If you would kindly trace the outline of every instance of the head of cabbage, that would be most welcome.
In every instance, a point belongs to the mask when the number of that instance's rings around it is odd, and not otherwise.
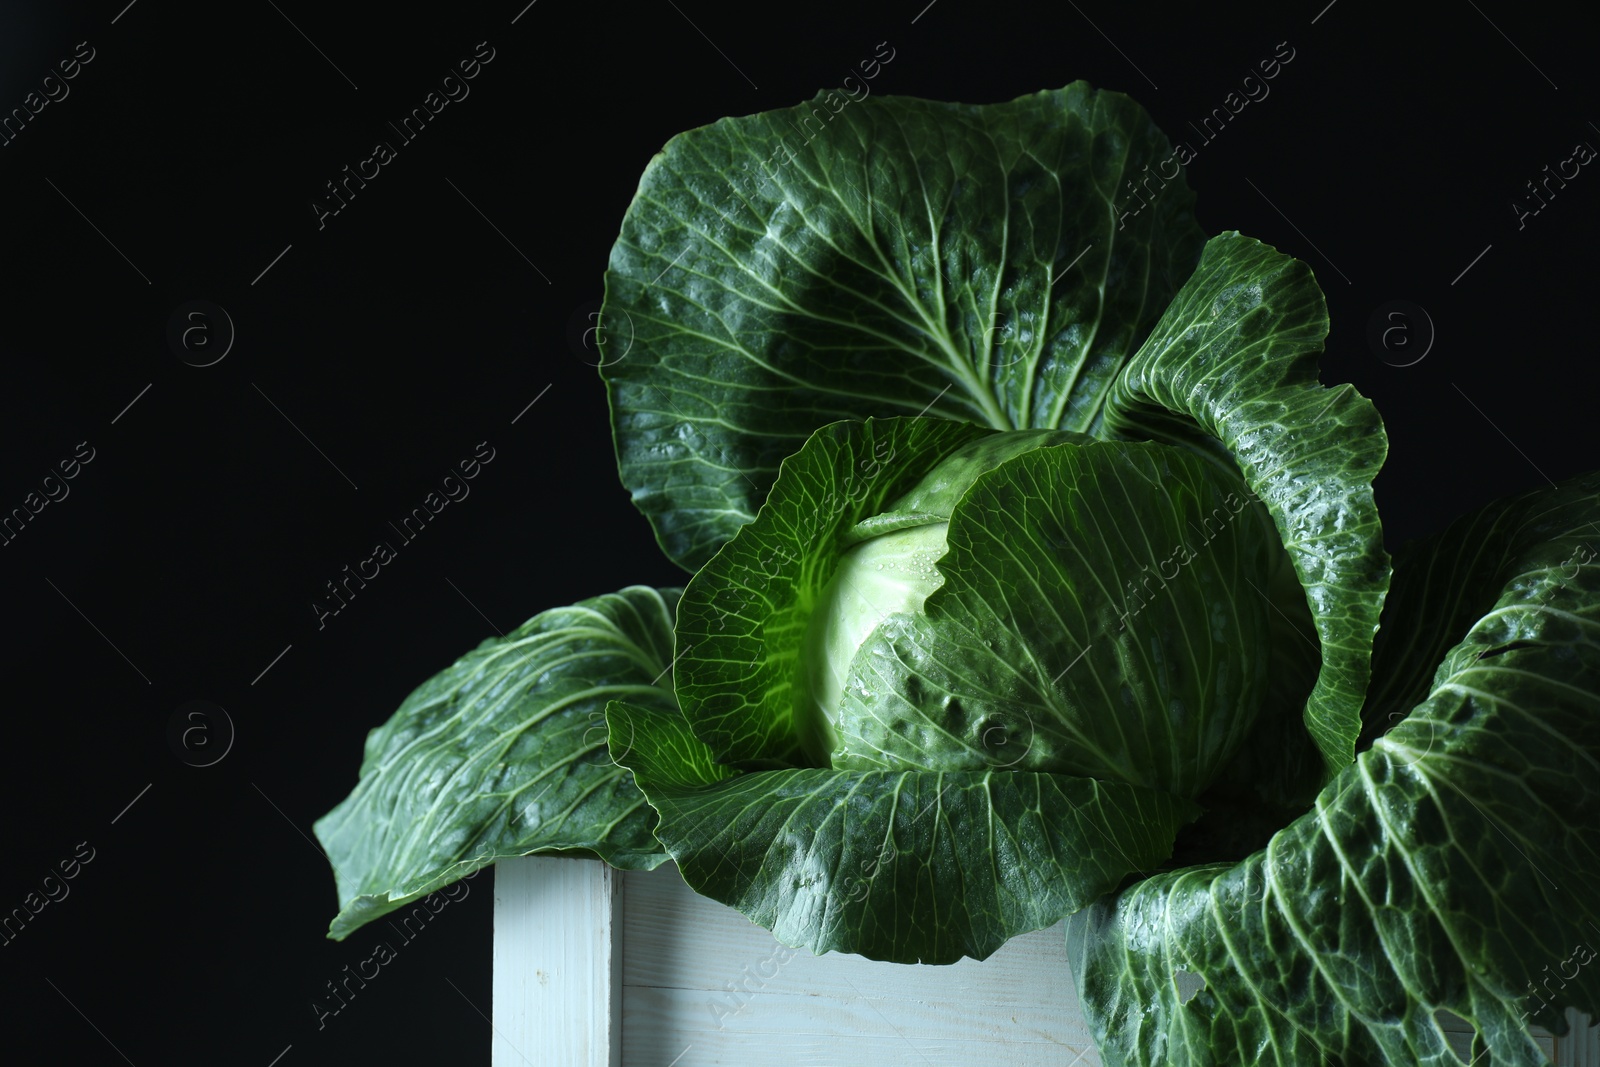
[[[1192,797],[1205,788],[1256,721],[1266,692],[1275,607],[1267,599],[1283,551],[1236,474],[1173,446],[1099,442],[1074,432],[1023,430],[980,436],[933,463],[909,489],[839,534],[831,569],[815,591],[796,656],[795,717],[813,763],[838,769],[1046,771],[1125,781]],[[950,552],[953,515],[965,551]],[[947,569],[958,579],[947,592]]]

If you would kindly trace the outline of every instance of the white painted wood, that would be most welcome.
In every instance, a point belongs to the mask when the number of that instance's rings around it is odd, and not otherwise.
[[[492,1064],[497,1067],[616,1067],[621,1063],[620,946],[615,921],[621,890],[621,874],[600,861],[531,855],[495,864],[495,890]]]
[[[1556,1062],[1564,1067],[1600,1067],[1600,1026],[1593,1025],[1595,1021],[1569,1008],[1565,1015],[1572,1028],[1568,1035],[1556,1040],[1557,1053]]]
[[[716,1064],[799,1067],[873,1063],[966,1067],[978,1062],[988,1067],[1098,1067],[1100,1060],[1082,1018],[1066,957],[1062,925],[1012,939],[985,962],[967,960],[948,966],[891,964],[839,953],[814,954],[780,945],[771,934],[732,910],[689,890],[671,863],[651,872],[626,872],[627,902],[621,923],[627,943],[623,967],[623,1067],[699,1067]]]
[[[593,860],[527,857],[496,864],[493,1067],[708,1067],[727,1063],[748,1067],[826,1067],[879,1063],[998,1067],[1099,1067],[1101,1061],[1081,1016],[1060,925],[1013,939],[988,959],[943,967],[889,964],[837,953],[817,955],[780,945],[770,934],[731,909],[691,892],[670,863],[652,872],[618,872]],[[1559,1067],[1600,1067],[1600,1031],[1571,1011],[1572,1032],[1559,1040],[1538,1029],[1536,1039]],[[1466,1063],[1471,1030],[1465,1021],[1441,1016],[1440,1027]]]

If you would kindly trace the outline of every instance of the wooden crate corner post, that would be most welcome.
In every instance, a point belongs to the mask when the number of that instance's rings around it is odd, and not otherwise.
[[[552,1063],[570,1067],[619,1067],[621,1060],[621,947],[619,918],[622,899],[622,873],[597,860],[549,856],[531,856],[498,861],[494,871],[493,1067],[540,1067]]]

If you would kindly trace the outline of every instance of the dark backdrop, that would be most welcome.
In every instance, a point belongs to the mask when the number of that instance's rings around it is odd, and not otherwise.
[[[721,117],[794,104],[832,86],[885,40],[895,52],[873,91],[987,103],[1082,79],[1131,94],[1179,138],[1286,42],[1295,57],[1187,168],[1205,230],[1239,229],[1309,261],[1327,292],[1332,318],[1323,379],[1355,382],[1383,411],[1392,447],[1377,490],[1391,549],[1472,506],[1596,464],[1592,254],[1600,216],[1600,178],[1586,169],[1520,223],[1513,202],[1584,140],[1599,147],[1591,35],[1561,20],[1559,7],[1481,0],[1419,12],[1357,0],[1284,5],[1013,4],[951,0],[719,8],[694,0],[604,6],[551,0],[326,10],[299,0],[248,0],[221,8],[179,0],[101,0],[0,7],[0,114],[47,90],[58,96],[0,145],[0,512],[22,505],[64,461],[77,475],[0,553],[8,753],[0,913],[18,906],[60,862],[92,849],[69,890],[0,948],[7,1020],[0,1045],[73,1063],[487,1062],[492,897],[485,879],[320,1030],[311,1004],[329,979],[370,953],[376,933],[325,941],[336,894],[309,827],[353,787],[364,737],[424,678],[485,637],[546,608],[630,584],[679,582],[615,478],[603,391],[581,333],[640,171],[671,134]],[[322,629],[310,602],[483,441],[496,458],[425,532]],[[337,215],[319,221],[310,203],[482,41],[494,55],[469,88]],[[195,699],[224,710],[236,733],[224,759],[203,768],[182,763],[167,734],[174,712]],[[202,326],[221,362],[196,368],[168,340],[169,322],[201,299]],[[1391,300],[1410,301],[1386,348],[1369,344],[1369,320]],[[77,76],[45,85],[64,60]]]

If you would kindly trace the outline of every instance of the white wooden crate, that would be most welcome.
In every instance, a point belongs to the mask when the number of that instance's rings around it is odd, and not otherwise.
[[[1012,939],[987,960],[936,966],[889,964],[835,952],[820,956],[781,945],[766,931],[729,908],[689,890],[671,863],[651,872],[619,872],[597,861],[534,856],[496,863],[493,1012],[493,1067],[857,1067],[865,1063],[925,1064],[929,1067],[1101,1067],[1079,1008],[1060,925]],[[1561,1041],[1536,1030],[1541,1044],[1562,1067],[1600,1067],[1600,1031],[1571,1014],[1575,1030]],[[1470,1028],[1461,1020],[1445,1020],[1444,1028],[1466,1064]]]

